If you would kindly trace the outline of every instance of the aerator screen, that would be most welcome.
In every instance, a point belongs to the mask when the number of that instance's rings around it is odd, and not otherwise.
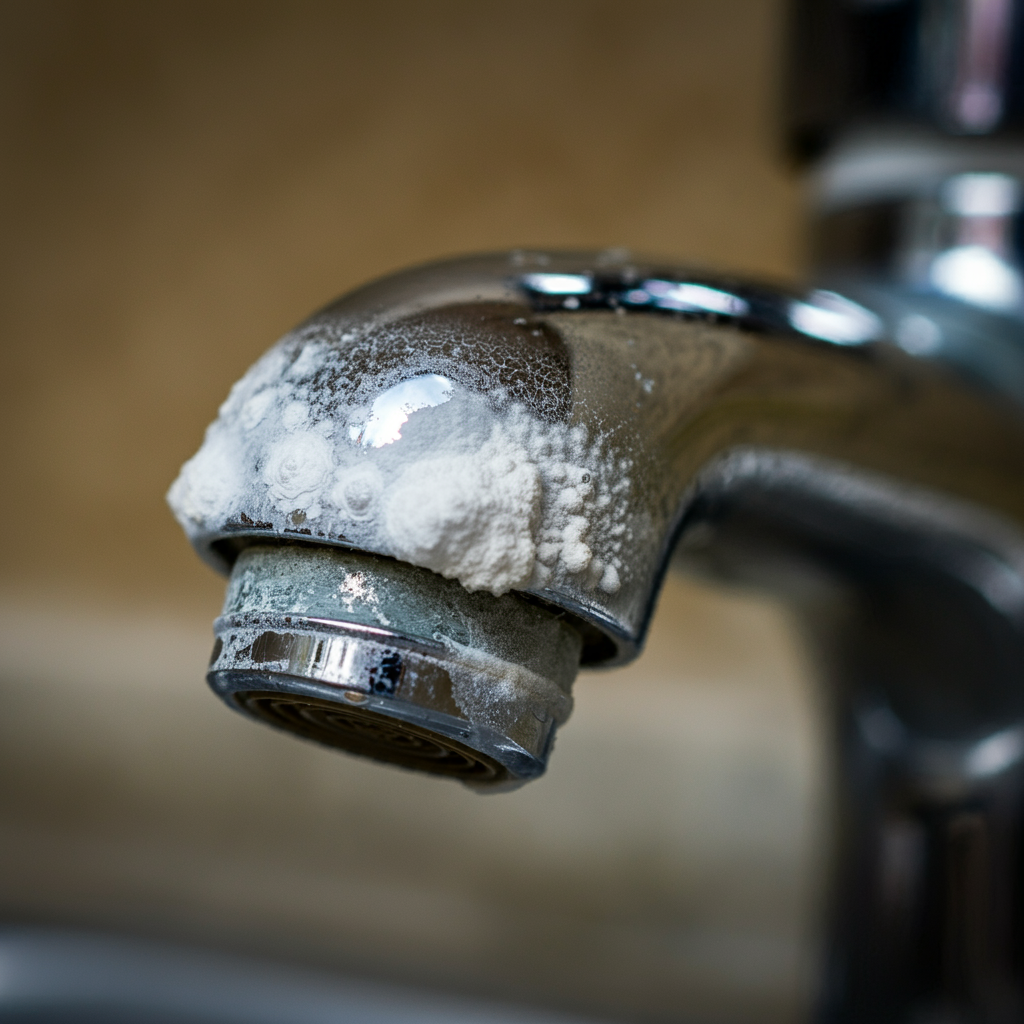
[[[451,776],[477,783],[498,783],[507,780],[508,771],[495,761],[452,740],[426,729],[374,711],[316,698],[271,691],[245,691],[234,693],[233,698],[239,709],[269,724],[323,744],[376,760],[430,773]]]

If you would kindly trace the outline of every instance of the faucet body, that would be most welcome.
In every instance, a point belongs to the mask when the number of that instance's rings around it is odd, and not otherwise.
[[[1012,398],[936,359],[891,344],[882,318],[829,290],[800,295],[702,276],[614,253],[516,253],[446,262],[400,274],[339,300],[286,337],[238,383],[169,498],[201,556],[233,575],[208,675],[212,688],[237,710],[320,742],[493,789],[514,786],[544,771],[556,729],[568,716],[576,667],[619,664],[637,655],[670,557],[706,573],[772,588],[802,606],[829,677],[840,811],[819,1018],[823,1020],[1017,1020],[1022,1012],[1020,842],[1024,771],[1024,415]]]

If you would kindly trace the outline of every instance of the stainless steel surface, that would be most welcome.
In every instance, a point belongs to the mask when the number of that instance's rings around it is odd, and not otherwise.
[[[886,333],[908,353],[946,363],[1019,403],[1024,402],[1024,282],[1021,256],[1021,183],[1024,179],[1024,149],[1004,144],[900,137],[890,131],[855,135],[838,145],[813,173],[813,233],[817,282],[865,303],[884,321]]]
[[[212,688],[231,706],[275,726],[321,742],[431,773],[453,776],[474,787],[508,790],[544,771],[557,726],[568,717],[581,646],[578,632],[549,612],[509,594],[499,598],[466,591],[459,583],[415,567],[341,549],[281,545],[245,547],[236,559],[222,617],[215,622],[216,643],[208,677]]]
[[[824,501],[826,516],[800,513],[798,549],[817,548],[811,562],[844,567],[846,594],[827,611],[806,608],[835,684],[833,714],[841,827],[821,1016],[824,1021],[1016,1021],[1022,1013],[1021,827],[1024,816],[1020,682],[1023,665],[1019,512],[1002,525],[932,494],[911,499],[916,512],[900,517],[898,495],[873,498],[890,508],[867,532],[849,517],[873,487],[862,482]],[[816,282],[863,303],[879,317],[887,337],[920,361],[931,361],[986,396],[992,407],[1024,408],[1024,296],[1020,242],[1024,150],[1021,146],[1021,5],[969,2],[863,5],[805,2],[795,37],[821,45],[793,54],[790,141],[799,155],[823,155],[810,176]],[[737,526],[737,553],[764,543],[771,516],[793,523],[794,512],[761,495],[762,521]],[[793,527],[776,534],[780,548],[795,553]],[[1005,483],[1021,493],[1024,476],[1007,465]],[[1017,442],[993,435],[989,449],[1006,451]]]
[[[818,156],[853,124],[886,122],[903,128],[916,127],[954,136],[1019,136],[1024,125],[1024,95],[1020,89],[1024,48],[1020,5],[1012,0],[883,0],[879,2],[846,2],[842,0],[796,0],[791,6],[791,46],[786,116],[790,148],[800,157]]]
[[[22,928],[0,930],[0,1020],[9,1024],[128,1024],[324,1024],[343,1021],[347,1024],[571,1024],[581,1018],[512,1009],[487,1002],[445,998],[431,993],[340,979],[243,958],[154,943],[120,939],[98,933]]]
[[[884,329],[874,314],[829,292],[794,295],[699,276],[615,253],[521,255],[470,258],[413,270],[359,290],[318,314],[280,343],[280,369],[263,385],[269,390],[279,381],[314,381],[313,394],[357,401],[362,395],[345,376],[349,366],[366,367],[372,395],[374,366],[409,379],[440,370],[466,390],[482,393],[509,386],[506,370],[516,374],[514,398],[537,396],[553,419],[603,438],[609,477],[628,483],[628,493],[616,499],[632,537],[619,589],[607,594],[576,573],[562,572],[547,586],[526,591],[601,631],[584,638],[583,664],[617,663],[635,655],[646,627],[655,588],[688,511],[699,496],[701,474],[738,445],[820,455],[979,503],[1013,522],[1024,520],[1024,497],[1016,482],[1024,466],[1024,431],[1018,410],[962,384],[888,343],[872,344]],[[288,517],[274,512],[261,479],[245,475],[232,489],[233,515],[222,520],[198,514],[185,522],[194,544],[206,560],[226,570],[239,547],[257,541],[305,539],[343,547],[352,542],[308,526],[297,532]],[[561,365],[561,379],[552,379],[547,364],[532,365],[520,345],[531,324],[547,332]],[[436,333],[450,330],[463,346],[459,356],[436,351]],[[237,405],[221,414],[226,429],[242,431]]]

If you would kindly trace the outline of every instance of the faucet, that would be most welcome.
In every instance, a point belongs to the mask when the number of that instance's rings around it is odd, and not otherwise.
[[[798,291],[733,280],[622,252],[510,252],[452,260],[396,274],[346,295],[286,335],[238,381],[168,498],[199,556],[230,577],[207,680],[231,708],[303,738],[492,792],[515,788],[544,772],[558,728],[568,719],[577,668],[621,665],[638,655],[668,565],[772,589],[799,607],[822,666],[834,754],[836,825],[817,1020],[1018,1022],[1024,1012],[1024,528],[1024,327],[1015,243],[1022,150],[981,136],[1000,127],[997,62],[987,78],[971,64],[931,106],[882,90],[883,118],[851,87],[827,108],[801,106],[798,74],[790,138],[814,157],[818,264],[814,288]],[[814,3],[801,25],[828,41],[835,18],[866,22],[909,6]],[[960,34],[983,33],[998,0],[969,0]],[[900,23],[911,38],[928,12],[920,4]],[[873,35],[843,29],[856,57]]]

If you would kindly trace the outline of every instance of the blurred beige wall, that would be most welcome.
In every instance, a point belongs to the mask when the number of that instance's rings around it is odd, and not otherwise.
[[[461,252],[522,246],[627,246],[726,269],[785,278],[796,271],[797,189],[778,159],[773,127],[781,16],[780,0],[677,0],[673,2],[200,3],[8,0],[0,8],[0,136],[3,140],[2,206],[0,464],[9,523],[25,541],[5,549],[3,574],[9,583],[118,595],[145,602],[217,604],[221,586],[191,555],[163,503],[164,492],[236,377],[282,333],[339,292],[403,265]]]

